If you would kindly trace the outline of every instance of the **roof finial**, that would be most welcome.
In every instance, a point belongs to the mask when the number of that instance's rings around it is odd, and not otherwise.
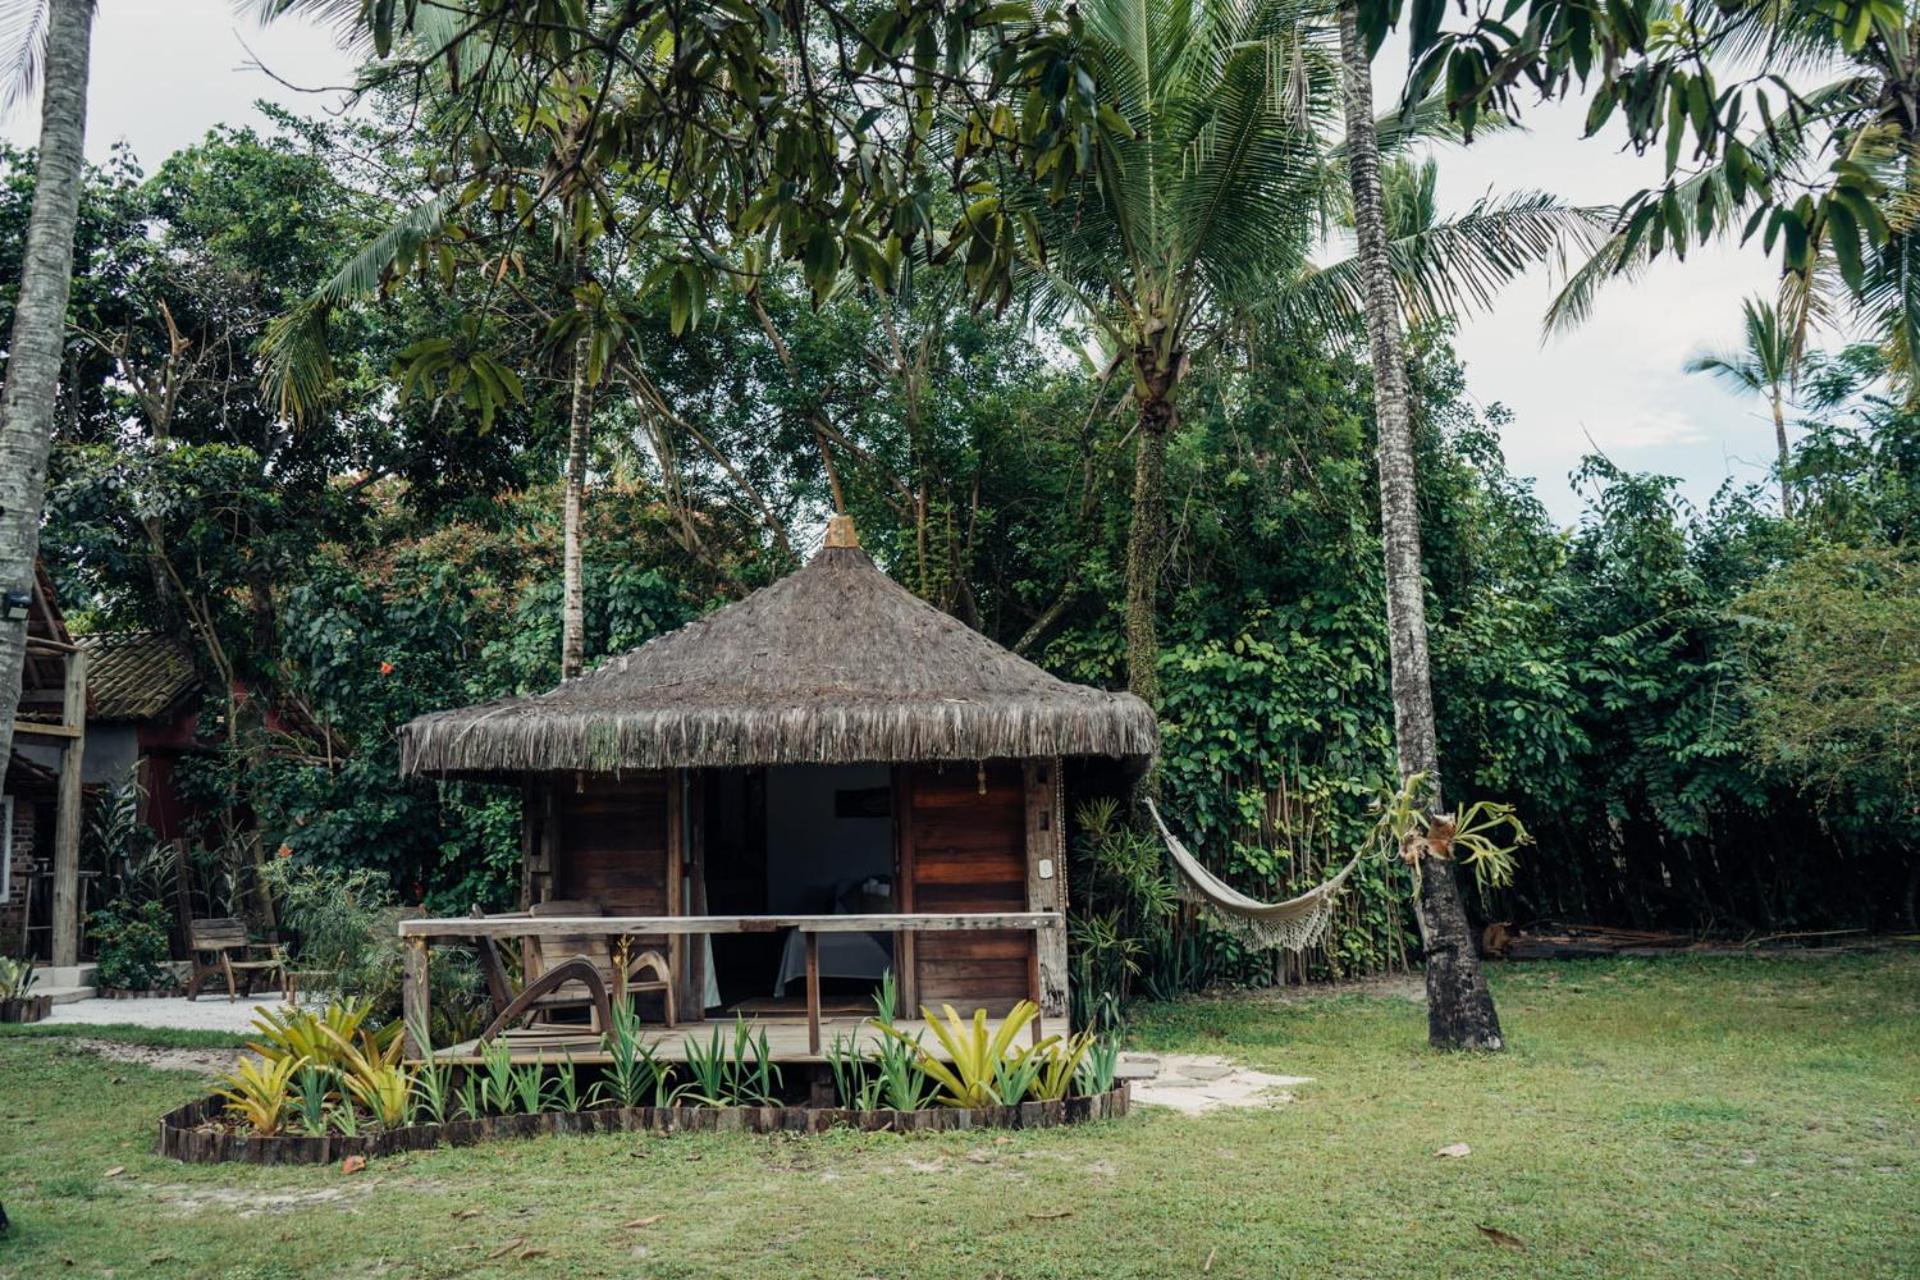
[[[829,517],[824,544],[825,548],[845,548],[858,549],[860,544],[852,516],[844,514],[837,514]]]

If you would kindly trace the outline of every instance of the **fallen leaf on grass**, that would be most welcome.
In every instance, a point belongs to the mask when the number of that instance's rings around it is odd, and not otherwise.
[[[107,1178],[113,1178],[118,1176],[125,1171],[124,1166],[115,1166],[106,1170],[103,1176]]]
[[[1061,1209],[1029,1212],[1027,1216],[1032,1219],[1059,1219],[1071,1216],[1074,1212],[1070,1207]]]
[[[362,1155],[351,1155],[344,1158],[341,1163],[340,1170],[341,1174],[352,1174],[364,1170],[367,1166],[367,1158]]]
[[[1471,1152],[1471,1148],[1468,1143],[1461,1142],[1448,1145],[1439,1149],[1434,1153],[1436,1157],[1457,1159],[1467,1157]]]
[[[657,1214],[627,1221],[621,1224],[623,1229],[632,1229],[648,1227],[662,1220],[664,1214]]]
[[[1203,1273],[1209,1273],[1217,1255],[1217,1246],[1210,1249],[1202,1269]]]
[[[526,1244],[525,1237],[520,1237],[511,1240],[499,1246],[487,1255],[488,1260],[497,1259]]]
[[[1518,1238],[1498,1228],[1485,1225],[1478,1225],[1477,1229],[1483,1237],[1497,1246],[1523,1252],[1527,1251],[1527,1245]]]
[[[478,1208],[466,1208],[460,1210],[454,1211],[450,1216],[455,1219],[467,1219],[478,1216],[481,1212]]]
[[[517,1255],[520,1260],[527,1260],[548,1255],[549,1251],[544,1248],[530,1247],[523,1250]]]

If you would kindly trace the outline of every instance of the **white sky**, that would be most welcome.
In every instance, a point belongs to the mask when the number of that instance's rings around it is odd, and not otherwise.
[[[1580,505],[1566,478],[1582,454],[1597,447],[1625,467],[1680,475],[1690,498],[1703,503],[1724,479],[1761,480],[1771,451],[1771,433],[1752,403],[1737,399],[1704,378],[1681,373],[1683,360],[1701,347],[1729,347],[1739,341],[1741,296],[1771,290],[1774,274],[1759,250],[1727,247],[1698,251],[1683,264],[1665,262],[1638,285],[1620,285],[1603,296],[1594,316],[1578,331],[1543,345],[1538,324],[1552,290],[1544,277],[1511,286],[1491,314],[1463,322],[1455,345],[1468,365],[1470,390],[1480,403],[1504,402],[1517,416],[1503,437],[1512,468],[1538,478],[1538,492],[1557,519],[1571,523]],[[350,64],[320,28],[288,21],[263,30],[235,14],[232,0],[98,0],[87,151],[101,158],[115,142],[126,141],[149,172],[170,152],[191,143],[216,124],[255,122],[254,100],[264,98],[312,114],[338,103],[339,96],[296,93],[250,65],[256,58],[286,80],[302,86],[338,85],[350,79]],[[1442,207],[1458,210],[1488,190],[1546,189],[1577,203],[1612,204],[1659,177],[1659,160],[1622,155],[1609,142],[1579,140],[1583,107],[1549,105],[1528,111],[1529,133],[1488,137],[1441,157]],[[31,145],[38,131],[37,107],[23,106],[3,126],[10,141]],[[1391,100],[1401,61],[1388,55],[1377,78],[1380,101]]]

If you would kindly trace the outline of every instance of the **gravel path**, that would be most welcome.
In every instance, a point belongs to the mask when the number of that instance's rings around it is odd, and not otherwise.
[[[278,1008],[285,1002],[276,994],[252,1000],[244,998],[230,1003],[223,995],[191,1001],[178,997],[115,999],[96,998],[52,1006],[46,1023],[79,1025],[129,1024],[146,1027],[245,1033],[253,1031],[252,1020],[258,1010]]]

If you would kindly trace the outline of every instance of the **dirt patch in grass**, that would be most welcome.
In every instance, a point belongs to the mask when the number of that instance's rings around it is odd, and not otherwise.
[[[199,1049],[162,1047],[103,1039],[75,1038],[66,1042],[73,1050],[92,1054],[111,1062],[136,1064],[158,1070],[188,1072],[207,1077],[220,1076],[233,1067],[236,1055],[232,1049]]]
[[[158,1185],[149,1188],[155,1201],[181,1216],[191,1216],[213,1211],[242,1218],[294,1212],[326,1205],[339,1206],[355,1203],[368,1197],[381,1184],[375,1179],[344,1179],[336,1184],[312,1188],[255,1189],[177,1184]]]

